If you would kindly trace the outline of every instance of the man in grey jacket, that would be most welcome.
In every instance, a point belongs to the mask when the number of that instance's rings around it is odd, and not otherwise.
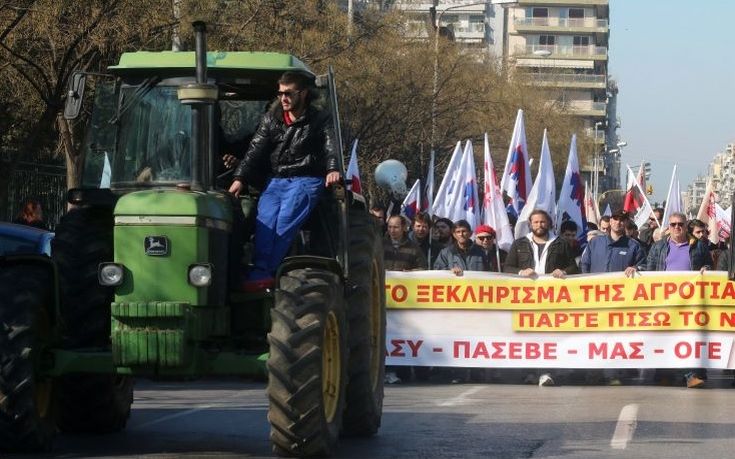
[[[462,276],[464,271],[468,270],[475,271],[486,271],[488,267],[488,262],[484,251],[471,240],[472,230],[469,224],[466,220],[459,220],[453,224],[452,230],[453,242],[451,243],[440,252],[434,264],[434,270],[451,270],[456,276]]]

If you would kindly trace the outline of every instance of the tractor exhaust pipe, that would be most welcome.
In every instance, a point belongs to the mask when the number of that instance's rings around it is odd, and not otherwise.
[[[191,127],[192,148],[191,175],[191,189],[197,191],[203,191],[209,188],[209,179],[208,166],[211,161],[204,161],[207,156],[209,141],[211,134],[210,124],[208,120],[208,107],[216,102],[218,95],[217,86],[207,84],[206,25],[203,21],[197,21],[192,24],[195,32],[195,47],[196,83],[182,86],[178,88],[178,97],[181,103],[191,105],[192,110]],[[210,150],[209,155],[214,154]]]

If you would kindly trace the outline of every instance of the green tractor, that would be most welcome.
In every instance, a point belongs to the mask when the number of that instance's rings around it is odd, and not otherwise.
[[[382,414],[385,336],[384,275],[380,234],[362,196],[337,185],[325,193],[276,274],[274,288],[254,292],[243,286],[250,251],[257,192],[238,199],[227,193],[227,171],[222,169],[221,155],[233,148],[245,148],[262,115],[276,97],[277,80],[284,71],[311,72],[300,60],[286,54],[245,52],[206,52],[205,24],[196,22],[196,52],[128,52],[95,83],[90,124],[84,145],[86,155],[82,187],[68,192],[71,209],[61,220],[51,247],[57,282],[44,282],[46,303],[35,302],[17,318],[7,313],[0,329],[0,449],[33,451],[49,448],[55,432],[115,432],[125,427],[133,400],[133,378],[137,376],[169,379],[225,375],[266,378],[273,452],[288,456],[329,455],[339,435],[370,436],[378,431]],[[315,79],[320,107],[331,111],[338,143],[342,147],[334,81],[331,73]],[[74,74],[64,116],[76,117],[83,103],[86,75]],[[24,330],[23,344],[13,342],[19,326]],[[19,367],[24,371],[12,381],[7,375]]]

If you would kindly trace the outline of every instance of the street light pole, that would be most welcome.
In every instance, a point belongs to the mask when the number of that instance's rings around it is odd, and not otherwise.
[[[445,12],[456,9],[482,5],[494,5],[517,4],[519,0],[484,0],[486,1],[468,3],[451,6],[444,9],[437,13],[436,18],[436,22],[434,25],[434,58],[433,81],[433,87],[431,109],[431,151],[435,151],[436,143],[437,119],[437,101],[439,89],[439,39],[442,17]]]
[[[593,196],[596,201],[598,196],[599,186],[599,155],[597,142],[598,132],[598,128],[604,123],[597,121],[599,122],[595,122],[594,129],[593,152],[593,159],[594,163],[593,168]]]

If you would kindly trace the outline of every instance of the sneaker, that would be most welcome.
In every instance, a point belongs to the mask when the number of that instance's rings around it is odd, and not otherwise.
[[[689,388],[703,388],[705,385],[705,380],[699,377],[698,375],[694,374],[690,374],[686,376],[686,387]]]
[[[543,373],[539,378],[538,385],[541,387],[549,386],[553,386],[554,385],[554,381],[549,373]]]
[[[385,374],[385,383],[388,384],[399,384],[402,380],[397,376],[395,372],[389,372]]]

